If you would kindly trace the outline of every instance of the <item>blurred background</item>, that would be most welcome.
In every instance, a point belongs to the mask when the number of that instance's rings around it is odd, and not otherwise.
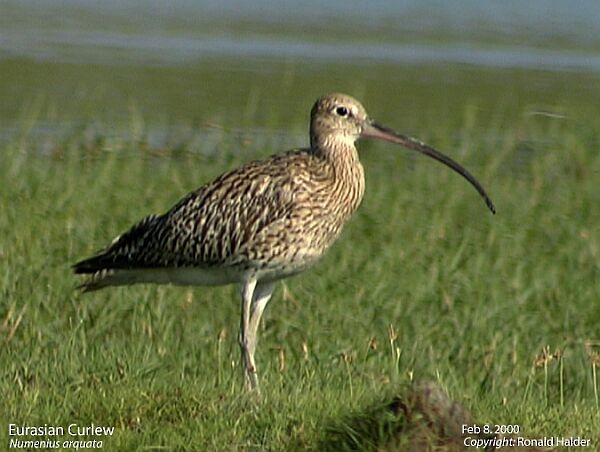
[[[289,450],[290,444],[317,445],[331,419],[343,418],[349,407],[369,406],[375,396],[429,378],[474,412],[476,418],[489,424],[521,425],[524,436],[598,436],[600,343],[600,153],[600,0],[334,0],[330,1],[132,0],[0,0],[0,357],[1,421],[37,425],[54,422],[118,426],[110,449],[130,450],[142,447],[203,450],[246,449]],[[367,186],[364,202],[338,242],[316,268],[282,283],[264,316],[258,360],[267,398],[256,411],[239,396],[237,331],[239,315],[237,287],[203,289],[142,285],[80,296],[69,265],[91,254],[145,215],[164,212],[185,194],[246,161],[308,144],[308,112],[318,96],[337,90],[357,97],[377,122],[423,140],[465,165],[487,188],[499,211],[494,217],[464,180],[435,162],[385,143],[359,142]]]
[[[600,3],[593,0],[564,1],[560,0],[502,1],[491,0],[427,1],[275,1],[109,0],[99,2],[88,0],[3,0],[0,4],[0,135],[5,140],[18,131],[24,117],[37,117],[29,136],[62,138],[61,134],[84,123],[92,134],[132,134],[129,122],[134,112],[144,119],[146,139],[153,146],[171,145],[178,127],[211,135],[212,126],[227,126],[231,133],[246,133],[246,139],[262,140],[264,129],[287,145],[303,145],[308,111],[316,96],[332,91],[347,91],[362,100],[375,118],[407,132],[423,133],[434,122],[463,116],[465,104],[477,104],[479,115],[548,113],[560,115],[579,99],[599,98],[600,48]]]

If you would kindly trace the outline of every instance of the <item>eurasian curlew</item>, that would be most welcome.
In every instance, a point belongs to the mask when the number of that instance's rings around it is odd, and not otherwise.
[[[221,285],[237,283],[241,286],[241,320],[239,341],[246,387],[258,389],[255,355],[259,322],[277,281],[301,272],[315,263],[335,241],[363,198],[364,190],[364,173],[354,143],[361,137],[382,139],[425,154],[445,164],[468,180],[484,199],[489,209],[495,213],[494,206],[481,184],[462,166],[424,143],[381,126],[370,120],[363,106],[352,97],[341,94],[329,94],[318,99],[311,110],[310,147],[272,156],[264,160],[252,162],[226,173],[188,195],[163,215],[150,215],[119,236],[103,251],[74,265],[74,273],[90,275],[80,287],[83,291],[92,291],[111,286],[145,283],[188,285]]]

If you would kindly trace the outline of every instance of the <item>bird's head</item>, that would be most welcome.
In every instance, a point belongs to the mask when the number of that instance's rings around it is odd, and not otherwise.
[[[311,111],[311,123],[310,127],[311,145],[316,145],[325,140],[333,140],[349,142],[353,144],[361,135],[365,124],[369,122],[368,116],[366,110],[357,100],[350,96],[338,93],[323,96],[316,101]]]
[[[323,96],[317,100],[311,111],[310,135],[311,147],[320,149],[342,145],[353,147],[355,141],[362,137],[379,139],[394,143],[426,155],[448,166],[470,182],[484,199],[489,209],[495,214],[495,206],[483,187],[469,171],[449,157],[417,139],[401,134],[378,124],[369,118],[365,108],[354,98],[345,94],[335,93]]]

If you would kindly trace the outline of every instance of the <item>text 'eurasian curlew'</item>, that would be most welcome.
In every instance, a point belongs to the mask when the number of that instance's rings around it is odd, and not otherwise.
[[[421,142],[378,125],[369,119],[363,106],[352,97],[341,94],[329,94],[318,99],[311,111],[310,148],[293,150],[258,161],[252,162],[226,173],[188,195],[163,215],[150,215],[119,236],[102,253],[73,265],[75,273],[90,275],[80,287],[86,292],[110,286],[149,283],[188,285],[222,285],[236,283],[241,285],[241,320],[239,341],[246,386],[251,389],[258,388],[255,354],[259,322],[277,281],[301,272],[315,263],[335,241],[363,198],[364,190],[364,174],[354,142],[361,137],[377,138],[401,145],[429,156],[445,164],[466,178],[478,191],[491,211],[495,212],[494,206],[481,184],[465,169],[453,160]]]

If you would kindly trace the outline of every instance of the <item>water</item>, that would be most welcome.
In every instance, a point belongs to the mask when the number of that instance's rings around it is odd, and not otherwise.
[[[19,56],[39,60],[104,64],[147,64],[162,65],[183,64],[209,57],[327,60],[349,60],[411,64],[442,62],[492,66],[591,71],[600,71],[600,1],[539,0],[521,1],[480,0],[436,1],[387,1],[369,2],[352,0],[306,1],[206,1],[176,0],[167,2],[156,0],[106,0],[102,2],[87,0],[67,0],[59,3],[49,0],[5,1],[0,4],[0,55],[5,58]]]

